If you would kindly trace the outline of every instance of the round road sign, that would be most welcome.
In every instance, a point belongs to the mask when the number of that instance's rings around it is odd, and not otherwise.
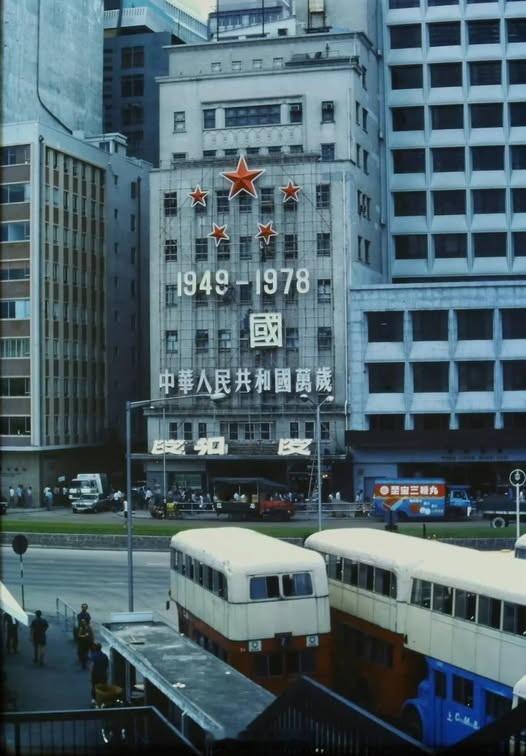
[[[526,474],[524,470],[518,468],[513,470],[510,474],[509,479],[511,485],[519,487],[523,486],[526,482]]]
[[[19,534],[14,537],[12,543],[12,547],[14,552],[20,556],[24,554],[27,550],[28,546],[28,540],[25,535]]]

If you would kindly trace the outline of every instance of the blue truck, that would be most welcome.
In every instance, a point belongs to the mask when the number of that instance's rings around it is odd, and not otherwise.
[[[472,504],[469,494],[469,486],[463,485],[447,485],[445,479],[435,478],[380,479],[375,482],[373,497],[373,515],[385,519],[391,511],[398,520],[424,520],[465,519],[471,515]]]

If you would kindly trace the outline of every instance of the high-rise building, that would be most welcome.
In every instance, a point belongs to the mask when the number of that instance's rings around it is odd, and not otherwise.
[[[168,71],[168,54],[166,46],[207,40],[207,26],[175,3],[164,0],[145,0],[139,3],[128,0],[104,0],[104,59],[103,82],[104,132],[120,132],[128,138],[128,154],[147,160],[154,165],[158,165],[159,153],[159,98],[156,77],[166,75]]]
[[[376,52],[363,34],[322,34],[206,44],[171,48],[169,75],[160,80],[160,168],[151,175],[151,396],[176,396],[176,400],[148,417],[149,454],[145,457],[147,480],[163,483],[165,468],[167,486],[205,488],[219,475],[247,474],[264,476],[312,492],[316,408],[299,400],[304,392],[316,403],[333,394],[335,401],[322,409],[321,438],[326,494],[331,488],[345,490],[345,431],[348,426],[347,381],[349,366],[347,312],[349,285],[385,280],[380,238]],[[227,395],[220,403],[187,398],[192,393],[209,394],[218,391]],[[228,446],[228,455],[212,455],[216,444]],[[256,172],[241,186],[238,182],[246,170]]]
[[[490,490],[507,479],[510,468],[526,461],[524,434],[526,423],[526,165],[526,5],[522,2],[472,2],[468,0],[382,0],[384,102],[387,236],[389,275],[385,285],[351,292],[351,443],[354,462],[355,489],[370,493],[374,477],[425,474],[443,475],[451,482],[470,482],[475,490]]]

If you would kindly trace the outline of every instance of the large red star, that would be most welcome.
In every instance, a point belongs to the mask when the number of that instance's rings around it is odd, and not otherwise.
[[[300,185],[295,185],[290,179],[288,183],[285,187],[280,187],[280,190],[283,194],[283,202],[285,203],[291,199],[298,202],[298,194],[301,189]]]
[[[232,172],[224,172],[220,174],[231,183],[228,199],[231,200],[241,192],[244,192],[257,199],[257,193],[253,182],[264,173],[264,169],[249,170],[248,166],[243,156],[239,158],[236,170]]]
[[[200,185],[198,184],[193,191],[188,194],[192,198],[191,207],[195,207],[197,205],[201,205],[206,207],[206,197],[208,196],[208,192],[201,189]]]
[[[255,238],[263,239],[264,243],[268,246],[272,237],[278,236],[278,232],[272,227],[272,220],[266,224],[258,223],[258,233]]]
[[[216,247],[218,247],[222,240],[229,240],[230,238],[226,233],[227,225],[219,226],[213,223],[213,230],[206,236],[214,238]]]

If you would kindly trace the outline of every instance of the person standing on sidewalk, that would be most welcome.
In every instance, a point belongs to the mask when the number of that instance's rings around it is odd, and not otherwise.
[[[6,633],[6,648],[8,654],[18,652],[18,621],[10,615],[6,613],[4,617]]]
[[[15,505],[15,490],[12,485],[9,488],[9,507],[14,507]]]
[[[49,626],[47,621],[42,616],[41,610],[37,610],[35,613],[35,618],[31,624],[31,637],[34,649],[34,663],[43,666],[44,664],[44,655],[46,643],[46,633]]]
[[[91,692],[92,700],[95,701],[95,686],[99,684],[106,684],[108,678],[109,658],[102,650],[101,643],[94,643],[92,649],[90,656],[91,665]]]
[[[77,636],[77,644],[78,658],[82,668],[85,669],[87,668],[88,655],[93,643],[93,632],[88,622],[84,619],[80,621]]]

